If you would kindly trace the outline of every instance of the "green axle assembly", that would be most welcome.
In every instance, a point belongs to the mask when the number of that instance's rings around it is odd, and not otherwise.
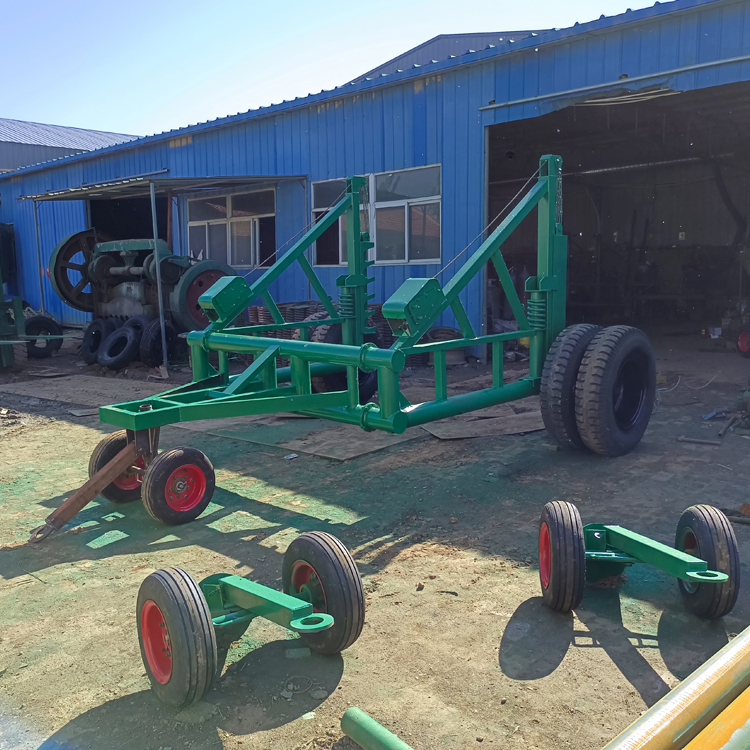
[[[557,156],[543,156],[537,182],[443,288],[437,279],[409,279],[383,304],[383,314],[398,338],[388,350],[367,341],[375,332],[368,324],[368,286],[374,279],[369,274],[368,250],[372,247],[368,233],[361,231],[359,195],[366,183],[363,177],[349,177],[345,196],[252,286],[240,277],[222,277],[198,301],[211,323],[205,330],[189,332],[187,339],[192,355],[193,382],[150,398],[100,408],[100,420],[135,432],[182,421],[289,412],[398,433],[414,426],[539,393],[542,368],[548,349],[565,324],[566,263],[567,243],[561,227],[561,159]],[[491,261],[515,316],[519,331],[477,336],[459,296]],[[330,317],[286,324],[268,289],[294,262],[299,264]],[[525,282],[529,298],[527,314],[513,284],[499,248],[534,208],[538,209],[537,275]],[[346,216],[348,272],[336,280],[340,291],[337,307],[326,293],[304,253],[341,216]],[[493,385],[488,388],[448,398],[445,352],[452,347],[492,346]],[[412,406],[399,388],[399,373],[404,369],[407,354],[433,353],[435,365],[435,399]],[[526,337],[530,339],[529,375],[506,385],[503,380],[502,342]],[[453,312],[462,333],[461,339],[420,345],[422,337],[448,309]],[[273,325],[232,326],[254,299],[262,299],[274,321]],[[310,328],[332,324],[341,324],[341,343],[308,341]],[[346,389],[315,392],[310,378],[345,372]],[[253,354],[254,362],[241,374],[229,375],[229,353]],[[360,391],[361,378],[376,372],[379,404],[370,403]],[[298,341],[261,337],[264,330],[300,329]],[[289,368],[276,367],[277,356],[290,359]],[[218,371],[209,362],[209,353],[218,352]]]

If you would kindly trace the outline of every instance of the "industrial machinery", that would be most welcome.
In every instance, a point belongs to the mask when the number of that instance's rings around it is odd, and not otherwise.
[[[285,551],[282,567],[283,593],[236,575],[214,574],[197,584],[190,574],[177,568],[156,571],[146,578],[140,588],[137,603],[138,634],[143,662],[154,692],[166,704],[175,708],[185,707],[202,699],[212,686],[218,670],[218,649],[240,638],[254,618],[263,617],[297,634],[309,648],[323,654],[337,654],[352,645],[361,633],[365,617],[364,590],[356,565],[348,550],[336,537],[324,532],[307,532],[297,537]]]
[[[198,298],[223,276],[235,276],[235,271],[225,263],[212,260],[197,261],[190,257],[174,256],[164,240],[142,239],[113,241],[91,228],[65,237],[52,252],[48,272],[53,288],[60,298],[73,308],[92,314],[95,319],[145,317],[152,319],[158,318],[158,290],[155,259],[160,258],[160,270],[165,300],[165,312],[179,330],[185,331],[203,328],[210,322],[198,304]]]
[[[437,278],[409,278],[381,308],[397,340],[386,350],[371,342],[376,330],[368,325],[370,235],[361,231],[359,197],[366,179],[349,177],[344,197],[251,286],[241,277],[222,277],[196,301],[211,323],[205,330],[188,333],[194,381],[149,398],[100,408],[100,421],[124,428],[106,439],[93,453],[89,468],[90,480],[52,513],[32,537],[37,540],[60,528],[98,493],[119,502],[126,487],[129,499],[141,498],[153,516],[166,523],[183,523],[197,517],[209,503],[214,484],[206,476],[207,457],[190,447],[156,455],[159,426],[187,420],[291,412],[398,434],[410,427],[541,393],[542,415],[551,434],[562,446],[587,448],[602,455],[617,456],[632,450],[639,442],[650,420],[655,392],[655,364],[648,340],[639,330],[628,327],[573,326],[565,330],[566,238],[562,233],[561,159],[556,156],[543,156],[535,183],[443,288]],[[493,263],[518,323],[517,331],[476,335],[460,295],[489,262]],[[520,302],[499,248],[527,214],[538,208],[537,272],[527,280],[528,311]],[[338,278],[339,300],[336,308],[305,256],[305,250],[344,214],[346,218],[348,270]],[[298,263],[326,310],[301,322],[285,323],[268,289],[294,263]],[[448,397],[446,351],[462,347],[490,347],[492,355],[492,386]],[[408,354],[433,354],[435,373],[435,399],[412,405],[398,387]],[[529,338],[529,374],[512,383],[503,382],[503,342],[521,338]],[[421,337],[450,309],[461,331],[462,338],[420,344]],[[230,327],[254,299],[261,298],[273,317],[273,324]],[[252,362],[242,374],[229,374],[229,353],[253,355]],[[296,329],[292,339],[265,338],[260,334],[270,329]],[[289,367],[277,367],[278,357],[290,358]],[[218,370],[209,363],[209,355],[217,352]],[[377,390],[378,404],[369,401]]]
[[[576,505],[562,501],[554,501],[545,505],[541,515],[539,531],[539,573],[544,603],[557,612],[568,612],[580,605],[586,581],[593,582],[621,574],[625,567],[638,563],[647,563],[677,578],[680,592],[689,610],[698,616],[711,619],[727,615],[736,604],[740,583],[740,560],[735,534],[725,515],[715,507],[707,505],[692,506],[683,512],[678,522],[674,549],[668,546],[617,525],[588,524],[584,527]]]

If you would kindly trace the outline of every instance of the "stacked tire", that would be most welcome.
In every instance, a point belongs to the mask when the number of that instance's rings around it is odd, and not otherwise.
[[[587,449],[604,456],[620,456],[632,451],[639,443],[648,425],[653,408],[656,389],[655,361],[649,340],[641,330],[628,326],[615,326],[604,328],[587,324],[569,326],[554,341],[546,358],[541,379],[540,404],[545,427],[561,447],[568,449]]]
[[[143,315],[129,317],[124,323],[112,318],[95,320],[86,328],[81,348],[81,356],[87,364],[98,363],[101,367],[113,370],[120,370],[137,360],[151,367],[161,364],[163,360],[160,320],[150,320]],[[165,327],[168,355],[172,352],[177,336],[174,326],[167,321]]]

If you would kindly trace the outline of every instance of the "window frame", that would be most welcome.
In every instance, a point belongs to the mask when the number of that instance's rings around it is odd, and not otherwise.
[[[214,260],[208,239],[208,225],[226,224],[226,240],[227,256],[225,262],[234,269],[245,269],[268,268],[274,262],[260,266],[259,258],[260,248],[258,219],[276,217],[277,206],[276,187],[265,187],[254,190],[244,190],[231,193],[198,196],[187,199],[187,225],[188,255],[190,255],[190,226],[204,226],[207,259]],[[273,213],[269,213],[252,216],[233,216],[233,197],[248,195],[263,192],[273,192]],[[251,264],[233,264],[233,256],[231,224],[240,221],[251,221]],[[220,219],[190,221],[190,203],[205,200],[211,198],[225,198],[227,203],[227,216]],[[272,258],[275,258],[278,248],[275,248]]]
[[[368,260],[373,261],[375,266],[395,266],[414,265],[427,266],[434,265],[439,266],[442,262],[442,225],[443,221],[442,200],[442,180],[443,174],[441,162],[421,166],[388,170],[364,175],[368,181],[368,193],[370,200],[366,207],[370,235],[370,239],[374,244],[368,255]],[[392,201],[376,202],[376,181],[379,176],[402,172],[433,168],[440,168],[440,185],[438,194],[430,196]],[[438,204],[440,213],[440,231],[439,254],[436,258],[424,259],[411,259],[410,254],[410,215],[409,206]],[[403,207],[405,232],[405,260],[377,260],[377,208]],[[345,243],[342,239],[341,218],[337,221],[339,241],[339,264],[318,264],[316,243],[313,243],[313,265],[322,268],[338,268],[347,264],[345,256]],[[311,221],[313,226],[318,216],[324,214],[324,209],[315,209],[314,191],[316,185],[329,182],[340,182],[344,178],[330,178],[325,180],[311,181]]]
[[[339,217],[336,224],[338,232],[338,256],[339,260],[338,264],[322,264],[318,262],[317,251],[317,241],[313,243],[311,247],[313,260],[312,265],[316,267],[327,268],[337,268],[347,265],[345,246],[345,242],[342,242],[342,217]],[[320,184],[335,182],[342,182],[346,185],[346,178],[331,178],[324,180],[311,181],[311,191],[310,195],[311,209],[311,228],[315,226],[319,217],[324,216],[328,209],[315,208],[315,187]]]

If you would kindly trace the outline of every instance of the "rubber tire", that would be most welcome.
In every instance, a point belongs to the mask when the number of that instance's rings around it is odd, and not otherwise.
[[[163,703],[176,709],[187,707],[201,700],[212,688],[218,669],[218,652],[215,633],[210,611],[202,591],[190,574],[179,568],[156,570],[141,583],[138,595],[136,614],[139,642],[143,663],[153,691]],[[145,603],[150,600],[154,601],[161,611],[169,634],[172,656],[172,673],[168,682],[162,684],[152,674],[143,645],[141,613]]]
[[[711,505],[695,505],[685,510],[679,519],[675,539],[675,548],[685,551],[684,540],[687,528],[695,535],[698,545],[698,550],[695,556],[706,561],[709,570],[726,573],[729,577],[727,581],[721,584],[703,583],[694,586],[694,592],[688,589],[689,583],[678,579],[678,587],[688,609],[694,614],[702,618],[715,619],[727,615],[735,605],[740,590],[740,559],[734,530],[724,513]]]
[[[14,372],[18,372],[22,371],[26,368],[28,360],[28,350],[27,343],[11,344],[13,359],[13,363],[10,369]]]
[[[540,399],[541,414],[547,431],[561,447],[568,449],[580,449],[585,448],[577,427],[575,409],[575,387],[580,365],[589,344],[602,327],[591,324],[580,324],[568,327],[561,332],[554,341],[545,359],[541,380]]]
[[[144,475],[141,495],[145,508],[153,518],[168,525],[179,525],[193,521],[203,512],[209,503],[215,489],[215,475],[213,467],[207,456],[199,450],[191,447],[178,447],[160,453],[149,465]],[[186,511],[178,511],[168,505],[165,493],[167,481],[174,471],[187,464],[195,465],[204,472],[206,480],[206,488],[203,496],[197,505]]]
[[[151,320],[145,316],[141,315],[137,315],[129,318],[124,322],[123,327],[134,328],[138,335],[139,344],[140,346],[140,341],[147,327],[151,322]]]
[[[140,343],[139,356],[142,363],[150,367],[157,367],[163,363],[160,320],[156,319],[149,322],[143,333]],[[175,329],[171,322],[165,320],[165,334],[167,341],[167,350],[168,358],[173,353],[174,347],[177,340],[177,334]]]
[[[138,358],[140,349],[140,336],[138,330],[132,327],[121,326],[103,341],[97,355],[97,362],[102,367],[114,370],[122,369]]]
[[[96,319],[89,324],[84,333],[81,348],[81,356],[86,364],[93,365],[97,360],[97,356],[103,342],[110,335],[117,329],[117,323],[111,319]]]
[[[89,478],[91,478],[120,452],[127,444],[127,433],[124,429],[108,435],[99,442],[90,456],[88,471]],[[112,483],[98,493],[108,500],[115,503],[122,503],[131,502],[141,498],[141,487],[130,489],[124,489]]]
[[[313,393],[323,393],[347,390],[347,378],[345,370],[320,377],[311,377],[311,385]],[[333,344],[342,344],[341,324],[327,324],[307,329],[310,342]],[[359,370],[359,381],[360,403],[364,404],[371,400],[377,392],[378,384],[376,371],[366,373]],[[324,320],[331,317],[326,311],[321,311],[305,318],[306,321],[319,319]],[[299,340],[300,336],[298,329],[292,338]],[[372,343],[379,343],[372,337]]]
[[[27,335],[62,335],[63,332],[61,327],[54,319],[44,315],[35,315],[25,319],[25,329]],[[63,343],[63,339],[49,339],[42,342],[30,341],[27,344],[28,358],[37,359],[47,358],[59,351]]]
[[[581,602],[584,590],[586,573],[584,532],[580,515],[575,505],[564,501],[553,501],[545,505],[541,513],[539,529],[540,551],[542,546],[542,535],[546,524],[549,533],[550,551],[550,573],[548,585],[544,586],[542,571],[542,562],[540,554],[540,584],[545,605],[555,611],[563,613],[576,608]]]
[[[584,445],[597,454],[614,457],[629,453],[637,446],[646,430],[652,413],[656,390],[656,372],[655,359],[647,336],[639,329],[627,326],[613,326],[602,330],[593,338],[583,357],[577,378],[575,402],[577,427]],[[637,376],[642,380],[639,402],[629,426],[618,423],[615,411],[614,393],[621,367],[628,359],[637,372]]]
[[[317,573],[326,597],[325,612],[333,616],[334,622],[332,627],[318,633],[300,634],[300,638],[313,650],[323,654],[337,654],[352,645],[361,634],[365,618],[365,603],[363,585],[356,564],[347,548],[334,536],[325,532],[312,531],[302,534],[293,540],[285,552],[282,565],[282,581],[284,593],[291,594],[291,577],[293,564],[300,560],[307,562]]]

